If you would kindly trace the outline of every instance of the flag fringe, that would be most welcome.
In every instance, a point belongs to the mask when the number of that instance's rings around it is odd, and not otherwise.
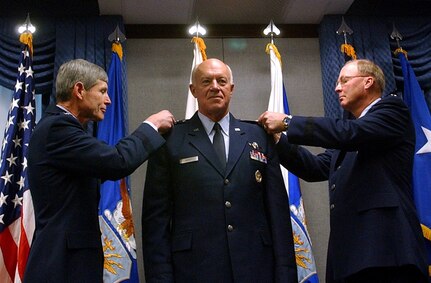
[[[403,53],[407,60],[407,57],[408,59],[407,54],[408,54],[406,50],[405,50],[401,47],[400,47],[398,48],[394,51],[395,56],[396,55],[400,54],[398,53]]]
[[[425,238],[429,241],[431,241],[431,229],[423,224],[421,224],[422,231],[424,238]]]
[[[125,235],[127,239],[134,235],[134,226],[131,208],[130,199],[126,184],[125,178],[122,178],[120,182],[120,190],[121,198],[123,203],[122,210],[123,215],[125,219],[120,225],[123,230]]]
[[[21,43],[22,43],[28,46],[30,51],[31,56],[33,56],[33,47],[32,38],[32,34],[28,32],[25,32],[21,34],[19,39]]]
[[[280,63],[281,66],[282,64],[281,56],[276,46],[272,43],[268,43],[266,46],[265,52],[268,54],[270,54],[270,49],[273,48],[271,49],[275,52],[274,53],[278,59]]]
[[[203,39],[198,37],[193,37],[191,41],[197,44],[202,55],[202,57],[203,61],[207,60],[207,56],[205,51],[206,47],[206,46]]]
[[[113,52],[117,53],[118,57],[119,55],[120,61],[122,61],[123,53],[123,51],[122,46],[120,42],[113,42],[112,45],[112,52]]]
[[[424,238],[428,240],[429,241],[431,241],[431,229],[425,225],[423,224],[421,224],[422,231]],[[431,266],[428,266],[428,271],[430,278],[431,276]]]
[[[341,45],[341,51],[347,55],[348,56],[355,60],[357,59],[357,58],[354,47],[351,45],[346,43]]]

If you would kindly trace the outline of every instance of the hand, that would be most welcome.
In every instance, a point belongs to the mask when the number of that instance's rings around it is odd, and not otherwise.
[[[281,137],[281,133],[277,133],[273,134],[273,137],[275,144],[279,144],[278,143]]]
[[[262,113],[258,119],[258,123],[263,126],[267,133],[270,134],[280,133],[280,132],[284,131],[284,125],[283,120],[286,116],[286,114],[266,111],[267,112]]]
[[[163,134],[167,132],[172,128],[175,121],[175,119],[173,115],[167,110],[163,110],[159,112],[148,117],[146,120],[154,124],[157,128],[159,133]]]

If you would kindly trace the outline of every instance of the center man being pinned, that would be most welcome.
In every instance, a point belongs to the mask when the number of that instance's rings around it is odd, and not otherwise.
[[[225,282],[298,282],[288,200],[272,138],[258,124],[237,120],[228,110],[234,87],[231,68],[219,59],[208,59],[197,66],[193,71],[190,90],[197,99],[199,109],[191,119],[176,125],[166,137],[166,144],[149,159],[144,192],[142,224],[143,228],[143,247],[146,282]],[[220,125],[224,146],[224,156],[217,156],[214,125]]]

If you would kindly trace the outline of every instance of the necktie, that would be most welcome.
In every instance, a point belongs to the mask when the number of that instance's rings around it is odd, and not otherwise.
[[[221,131],[221,127],[219,123],[215,123],[213,128],[215,132],[213,140],[213,145],[216,152],[223,166],[227,165],[226,164],[226,160],[225,145],[223,136]]]

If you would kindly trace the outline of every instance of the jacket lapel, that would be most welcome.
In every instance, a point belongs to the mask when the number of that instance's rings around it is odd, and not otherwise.
[[[219,159],[209,138],[196,112],[194,116],[190,120],[190,126],[187,136],[190,144],[197,149],[208,162],[224,177],[225,170],[222,166]]]
[[[240,158],[243,152],[245,146],[247,142],[247,137],[246,133],[241,126],[238,120],[236,119],[230,114],[229,138],[229,149],[228,160],[226,168],[226,176],[229,175],[233,168]]]

